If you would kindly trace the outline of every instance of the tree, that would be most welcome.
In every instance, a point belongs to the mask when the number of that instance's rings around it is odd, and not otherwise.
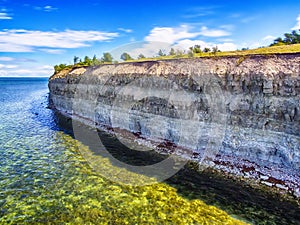
[[[276,46],[285,45],[284,41],[281,37],[277,37],[279,38],[276,38],[272,44],[269,46]]]
[[[212,48],[212,52],[215,56],[219,50],[218,51],[218,46],[216,46]]]
[[[172,56],[176,55],[176,53],[174,49],[175,48],[171,48],[170,52],[169,53],[170,56]]]
[[[92,59],[92,65],[96,66],[97,65],[101,64],[101,63],[97,58],[95,54]]]
[[[199,45],[193,45],[195,46],[188,48],[191,50],[189,51],[193,51],[191,52],[198,54],[196,53],[201,53],[202,51],[201,50],[201,46]]]
[[[203,50],[203,52],[207,53],[212,51],[211,50],[211,49],[207,47],[206,46]]]
[[[76,56],[74,56],[73,62],[74,60],[74,64],[75,66],[78,62],[79,63],[80,58]]]
[[[88,66],[92,65],[92,61],[87,55],[86,57],[85,55],[83,64],[87,66]]]
[[[146,58],[143,54],[139,54],[138,59],[142,59]]]
[[[284,34],[284,38],[279,37],[275,39],[273,43],[269,45],[271,46],[288,45],[300,43],[300,34],[296,33],[298,32],[294,30],[290,33],[286,33]]]
[[[57,73],[65,69],[65,68],[69,68],[72,67],[72,66],[64,64],[58,64],[60,65],[55,65],[54,67],[55,73]]]
[[[194,57],[194,53],[193,50],[189,50],[188,53],[188,57],[190,57],[190,58]]]
[[[161,48],[158,53],[158,56],[162,57],[160,56],[166,56],[166,55]]]
[[[294,44],[299,43],[300,43],[300,34],[297,33],[297,31],[293,30],[292,33],[293,38],[293,42]]]
[[[184,55],[184,51],[183,51],[179,49],[177,49],[176,52],[176,56],[178,57],[182,57]]]
[[[292,44],[293,42],[293,35],[289,33],[285,33],[284,36],[285,36],[284,41],[286,44]]]
[[[101,59],[102,62],[112,63],[113,59],[112,55],[110,53],[106,52],[107,53],[103,53],[103,57]]]
[[[120,58],[125,61],[132,60],[134,59],[127,53],[125,51],[121,56]]]

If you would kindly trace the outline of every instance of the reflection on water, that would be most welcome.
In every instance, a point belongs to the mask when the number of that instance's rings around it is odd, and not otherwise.
[[[299,219],[297,206],[287,202],[280,202],[274,198],[269,197],[233,183],[209,174],[200,174],[186,167],[178,174],[166,182],[140,187],[125,186],[114,183],[93,171],[80,153],[86,152],[102,162],[107,170],[115,170],[114,166],[109,161],[74,139],[66,125],[53,111],[47,108],[47,79],[24,79],[12,80],[0,78],[0,153],[1,157],[0,166],[0,224],[60,224],[64,223],[77,224],[222,224],[243,224],[220,209],[224,210],[239,219],[262,224],[296,224]],[[131,161],[134,155],[130,155],[126,149],[119,149],[119,144],[111,135],[100,132],[101,139],[110,142],[111,147],[110,151],[114,156],[122,155],[122,160]],[[144,159],[140,155],[139,164]],[[284,214],[284,209],[290,213]],[[268,206],[270,200],[272,204]]]

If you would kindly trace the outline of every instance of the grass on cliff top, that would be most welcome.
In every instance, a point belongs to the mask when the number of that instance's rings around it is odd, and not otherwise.
[[[242,55],[261,54],[274,54],[291,53],[295,53],[300,52],[300,44],[296,44],[292,45],[286,45],[267,47],[263,47],[259,48],[240,51],[236,51],[222,52],[217,53],[217,55],[223,56],[222,55],[226,56],[237,55]]]
[[[291,45],[285,45],[268,47],[264,47],[253,49],[244,50],[228,51],[213,53],[211,52],[207,53],[201,52],[203,53],[194,54],[193,57],[196,58],[208,57],[221,56],[239,56],[252,55],[256,55],[260,54],[262,55],[273,54],[294,53],[300,53],[300,44],[295,44]],[[177,56],[169,56],[171,55],[165,56],[150,58],[137,59],[128,61],[125,62],[134,62],[158,60],[164,60],[180,58],[190,58],[188,54],[183,54],[185,55]]]
[[[202,53],[195,54],[194,53],[193,58],[214,57],[238,56],[257,55],[265,55],[291,53],[300,53],[300,44],[295,44],[291,45],[284,45],[268,47],[264,47],[253,49],[244,50],[228,51],[213,53],[212,52],[206,53],[202,52]],[[184,55],[180,55],[170,56],[172,55],[149,58],[151,57],[146,58],[129,60],[128,61],[120,62],[118,64],[134,62],[152,61],[165,60],[175,59],[192,58],[187,54],[182,54]],[[55,72],[54,74],[66,75],[67,74],[73,69],[77,67],[84,67],[82,66],[78,66],[68,65],[67,67],[61,70]],[[110,63],[105,63],[101,65],[108,64],[112,64]]]

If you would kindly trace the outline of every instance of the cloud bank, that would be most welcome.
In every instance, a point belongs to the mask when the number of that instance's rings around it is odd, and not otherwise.
[[[206,26],[202,26],[197,29],[194,27],[187,25],[181,25],[177,27],[154,27],[150,32],[144,39],[146,42],[150,42],[142,48],[138,49],[142,53],[148,56],[151,51],[151,56],[153,56],[154,51],[158,52],[159,47],[165,46],[164,51],[168,52],[171,47],[178,49],[186,50],[190,47],[195,45],[199,45],[203,48],[207,47],[211,48],[217,45],[220,50],[225,51],[236,50],[237,46],[229,39],[231,41],[225,41],[221,42],[216,39],[216,43],[203,41],[206,38],[220,38],[231,35],[231,33],[225,29],[210,29]],[[137,50],[133,52],[137,55]]]
[[[22,29],[20,30],[15,29],[9,30],[5,29],[5,30],[0,31],[0,52],[31,52],[38,51],[41,47],[45,52],[45,48],[49,48],[50,50],[61,49],[69,49],[74,48],[85,47],[89,46],[93,42],[98,42],[109,41],[114,38],[118,37],[119,33],[107,32],[96,31],[90,30],[91,31],[75,30],[67,30],[58,32],[52,31],[25,30]]]
[[[11,15],[10,17],[6,12],[0,12],[0,20],[8,20],[12,19]]]
[[[300,28],[300,14],[299,14],[296,20],[297,20],[297,24],[290,30],[299,30]]]

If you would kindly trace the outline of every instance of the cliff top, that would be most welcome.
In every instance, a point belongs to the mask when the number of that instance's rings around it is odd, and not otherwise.
[[[80,66],[82,67],[74,66],[66,69],[54,74],[50,77],[50,80],[67,76],[78,76],[84,74],[87,70],[89,74],[96,75],[105,75],[109,74],[113,75],[132,74],[164,75],[188,75],[194,73],[201,74],[205,73],[221,75],[230,74],[245,74],[249,73],[254,74],[263,74],[266,76],[272,76],[280,73],[283,74],[288,74],[294,76],[299,76],[300,72],[300,53],[278,53],[276,54],[261,54],[237,55],[206,57],[181,58],[179,59],[151,60],[132,62],[126,62],[115,64],[104,64],[97,66]]]

